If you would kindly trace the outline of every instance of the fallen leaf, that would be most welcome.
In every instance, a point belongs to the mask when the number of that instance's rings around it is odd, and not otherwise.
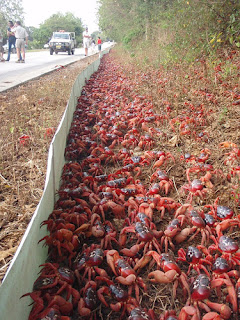
[[[177,146],[178,144],[178,136],[176,135],[174,136],[169,140],[169,144],[172,146]]]

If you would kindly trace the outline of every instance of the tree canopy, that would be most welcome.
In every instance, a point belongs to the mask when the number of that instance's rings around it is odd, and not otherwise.
[[[106,36],[123,43],[127,46],[135,42],[156,41],[165,45],[173,45],[185,48],[190,48],[206,49],[215,47],[227,43],[236,47],[240,47],[240,4],[239,0],[152,0],[99,0],[100,6],[98,11],[100,28],[104,32]]]
[[[6,32],[7,22],[10,20],[14,22],[18,20],[22,22],[23,22],[24,13],[23,12],[22,0],[1,0],[0,3],[0,28],[5,38],[6,38]]]
[[[76,36],[76,39],[78,43],[82,42],[82,37],[83,27],[81,19],[76,17],[72,14],[72,13],[68,12],[64,14],[60,13],[53,14],[52,16],[51,16],[41,24],[39,28],[33,28],[32,32],[33,40],[33,46],[36,47],[41,47],[50,40],[51,37],[53,32],[61,30],[67,30],[65,31],[75,32]]]

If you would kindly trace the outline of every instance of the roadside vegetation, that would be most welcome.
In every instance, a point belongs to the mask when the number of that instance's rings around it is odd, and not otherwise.
[[[131,1],[123,0],[100,0],[101,6],[99,10],[99,24],[102,31],[109,37],[114,39],[115,41],[123,43],[124,47],[129,50],[132,54],[136,54],[146,47],[146,58],[148,58],[148,53],[152,51],[158,52],[160,58],[160,62],[168,61],[172,62],[180,59],[192,60],[204,54],[213,54],[213,51],[226,45],[235,49],[240,47],[240,3],[236,0],[215,1],[191,0],[146,0],[148,1],[136,0]]]

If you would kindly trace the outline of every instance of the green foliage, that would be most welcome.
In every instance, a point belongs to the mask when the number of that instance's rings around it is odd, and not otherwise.
[[[102,39],[101,32],[100,31],[96,31],[91,34],[92,39],[94,39],[96,41],[99,35]]]
[[[23,13],[22,0],[0,0],[0,29],[4,37],[4,42],[6,41],[7,37],[6,30],[7,32],[7,24],[10,19],[14,23],[18,20],[22,22],[23,22]]]
[[[228,112],[228,108],[226,107],[224,107],[221,111],[219,115],[218,122],[219,120],[219,123],[225,122],[226,120],[226,119]]]
[[[220,47],[227,45],[236,48],[240,47],[240,0],[234,0],[170,0],[100,0],[99,17],[99,23],[102,30],[107,36],[118,42],[122,42],[127,50],[138,52],[143,43],[152,49],[158,50],[159,55],[156,55],[156,61],[166,62],[183,60],[190,62],[199,57],[206,54],[211,54]]]
[[[133,30],[131,31],[123,37],[122,41],[125,46],[125,47],[130,49],[131,47],[130,45],[134,39],[136,39],[141,36],[141,32],[136,30]]]
[[[35,48],[42,48],[44,44],[48,42],[51,38],[53,32],[61,30],[67,30],[65,31],[75,32],[76,36],[77,43],[80,44],[82,41],[82,33],[84,28],[83,27],[81,19],[74,16],[72,13],[69,12],[65,14],[59,13],[53,14],[53,15],[42,23],[39,28],[35,28],[33,31],[32,35],[33,37],[33,41],[32,46]]]

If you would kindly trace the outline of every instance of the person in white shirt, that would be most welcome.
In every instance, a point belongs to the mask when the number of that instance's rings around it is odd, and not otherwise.
[[[25,63],[25,45],[29,44],[28,43],[28,35],[25,29],[25,28],[22,27],[20,21],[17,21],[15,25],[16,25],[16,27],[14,31],[16,39],[16,47],[18,60],[16,62],[18,63],[23,62],[21,63]],[[22,53],[22,60],[20,60],[20,53]]]
[[[85,31],[83,33],[83,46],[85,50],[85,56],[89,55],[88,54],[88,49],[90,45],[90,41],[91,37],[88,33],[88,28],[86,27]]]

